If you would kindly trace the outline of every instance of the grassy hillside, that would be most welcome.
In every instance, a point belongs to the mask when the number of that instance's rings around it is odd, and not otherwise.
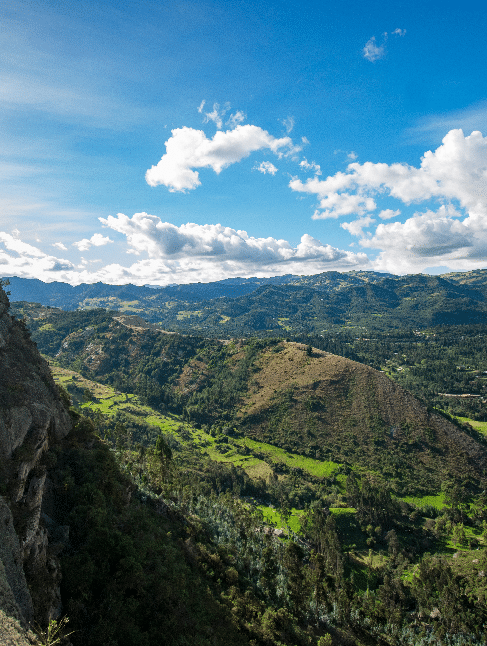
[[[278,340],[217,341],[199,337],[164,334],[131,318],[115,316],[102,310],[66,313],[42,309],[36,313],[36,340],[43,351],[55,357],[61,366],[77,370],[86,377],[107,384],[120,391],[137,394],[141,402],[163,413],[170,412],[218,434],[225,428],[236,429],[237,434],[307,457],[375,471],[388,481],[398,495],[431,495],[438,492],[445,474],[475,483],[485,467],[485,449],[480,435],[428,410],[426,406],[382,373],[363,364],[316,349],[307,352],[307,346]]]

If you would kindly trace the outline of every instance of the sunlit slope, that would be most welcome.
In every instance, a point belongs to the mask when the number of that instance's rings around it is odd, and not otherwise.
[[[344,462],[381,473],[401,493],[403,489],[431,491],[440,487],[443,479],[455,476],[464,477],[480,473],[487,463],[485,447],[474,437],[437,413],[431,411],[417,399],[380,372],[362,364],[314,349],[310,352],[306,347],[292,343],[284,343],[280,352],[277,348],[265,350],[258,361],[260,370],[254,373],[249,384],[249,391],[237,416],[240,426],[247,434],[263,441],[275,443],[289,450],[300,451],[310,456]]]

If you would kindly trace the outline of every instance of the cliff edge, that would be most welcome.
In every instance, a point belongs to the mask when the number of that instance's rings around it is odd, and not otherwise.
[[[67,435],[71,428],[71,420],[67,408],[68,401],[63,402],[59,391],[52,378],[47,362],[41,357],[24,324],[9,315],[9,300],[4,290],[0,287],[0,643],[5,644],[34,643],[34,637],[27,629],[32,622],[45,623],[51,618],[58,618],[62,610],[59,587],[61,577],[58,556],[60,550],[59,541],[52,541],[61,534],[67,537],[67,528],[60,528],[43,512],[51,493],[49,474],[50,457],[49,449]]]

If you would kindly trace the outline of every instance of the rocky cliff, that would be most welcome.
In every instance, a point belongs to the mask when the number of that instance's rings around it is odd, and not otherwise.
[[[0,643],[7,644],[33,643],[33,635],[25,631],[32,622],[44,624],[51,618],[59,617],[62,610],[59,586],[61,577],[58,556],[68,538],[68,527],[60,527],[45,512],[53,506],[53,493],[49,476],[49,468],[55,458],[51,448],[70,432],[71,424],[70,416],[50,373],[47,363],[40,355],[24,324],[8,315],[9,301],[6,293],[0,287]]]

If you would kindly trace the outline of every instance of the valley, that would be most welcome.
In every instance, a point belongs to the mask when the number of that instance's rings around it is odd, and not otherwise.
[[[69,542],[63,547],[61,597],[74,632],[72,646],[104,643],[153,645],[158,625],[172,631],[171,644],[197,643],[301,646],[432,643],[461,646],[482,644],[485,623],[487,541],[485,381],[487,328],[483,323],[430,326],[420,329],[351,330],[346,324],[327,334],[214,337],[173,330],[168,334],[140,314],[94,309],[65,310],[21,301],[9,306],[30,353],[42,351],[65,406],[69,404],[73,430],[41,458],[56,498],[45,507],[48,517],[69,528]],[[22,386],[12,383],[5,392],[5,402],[17,402]]]

